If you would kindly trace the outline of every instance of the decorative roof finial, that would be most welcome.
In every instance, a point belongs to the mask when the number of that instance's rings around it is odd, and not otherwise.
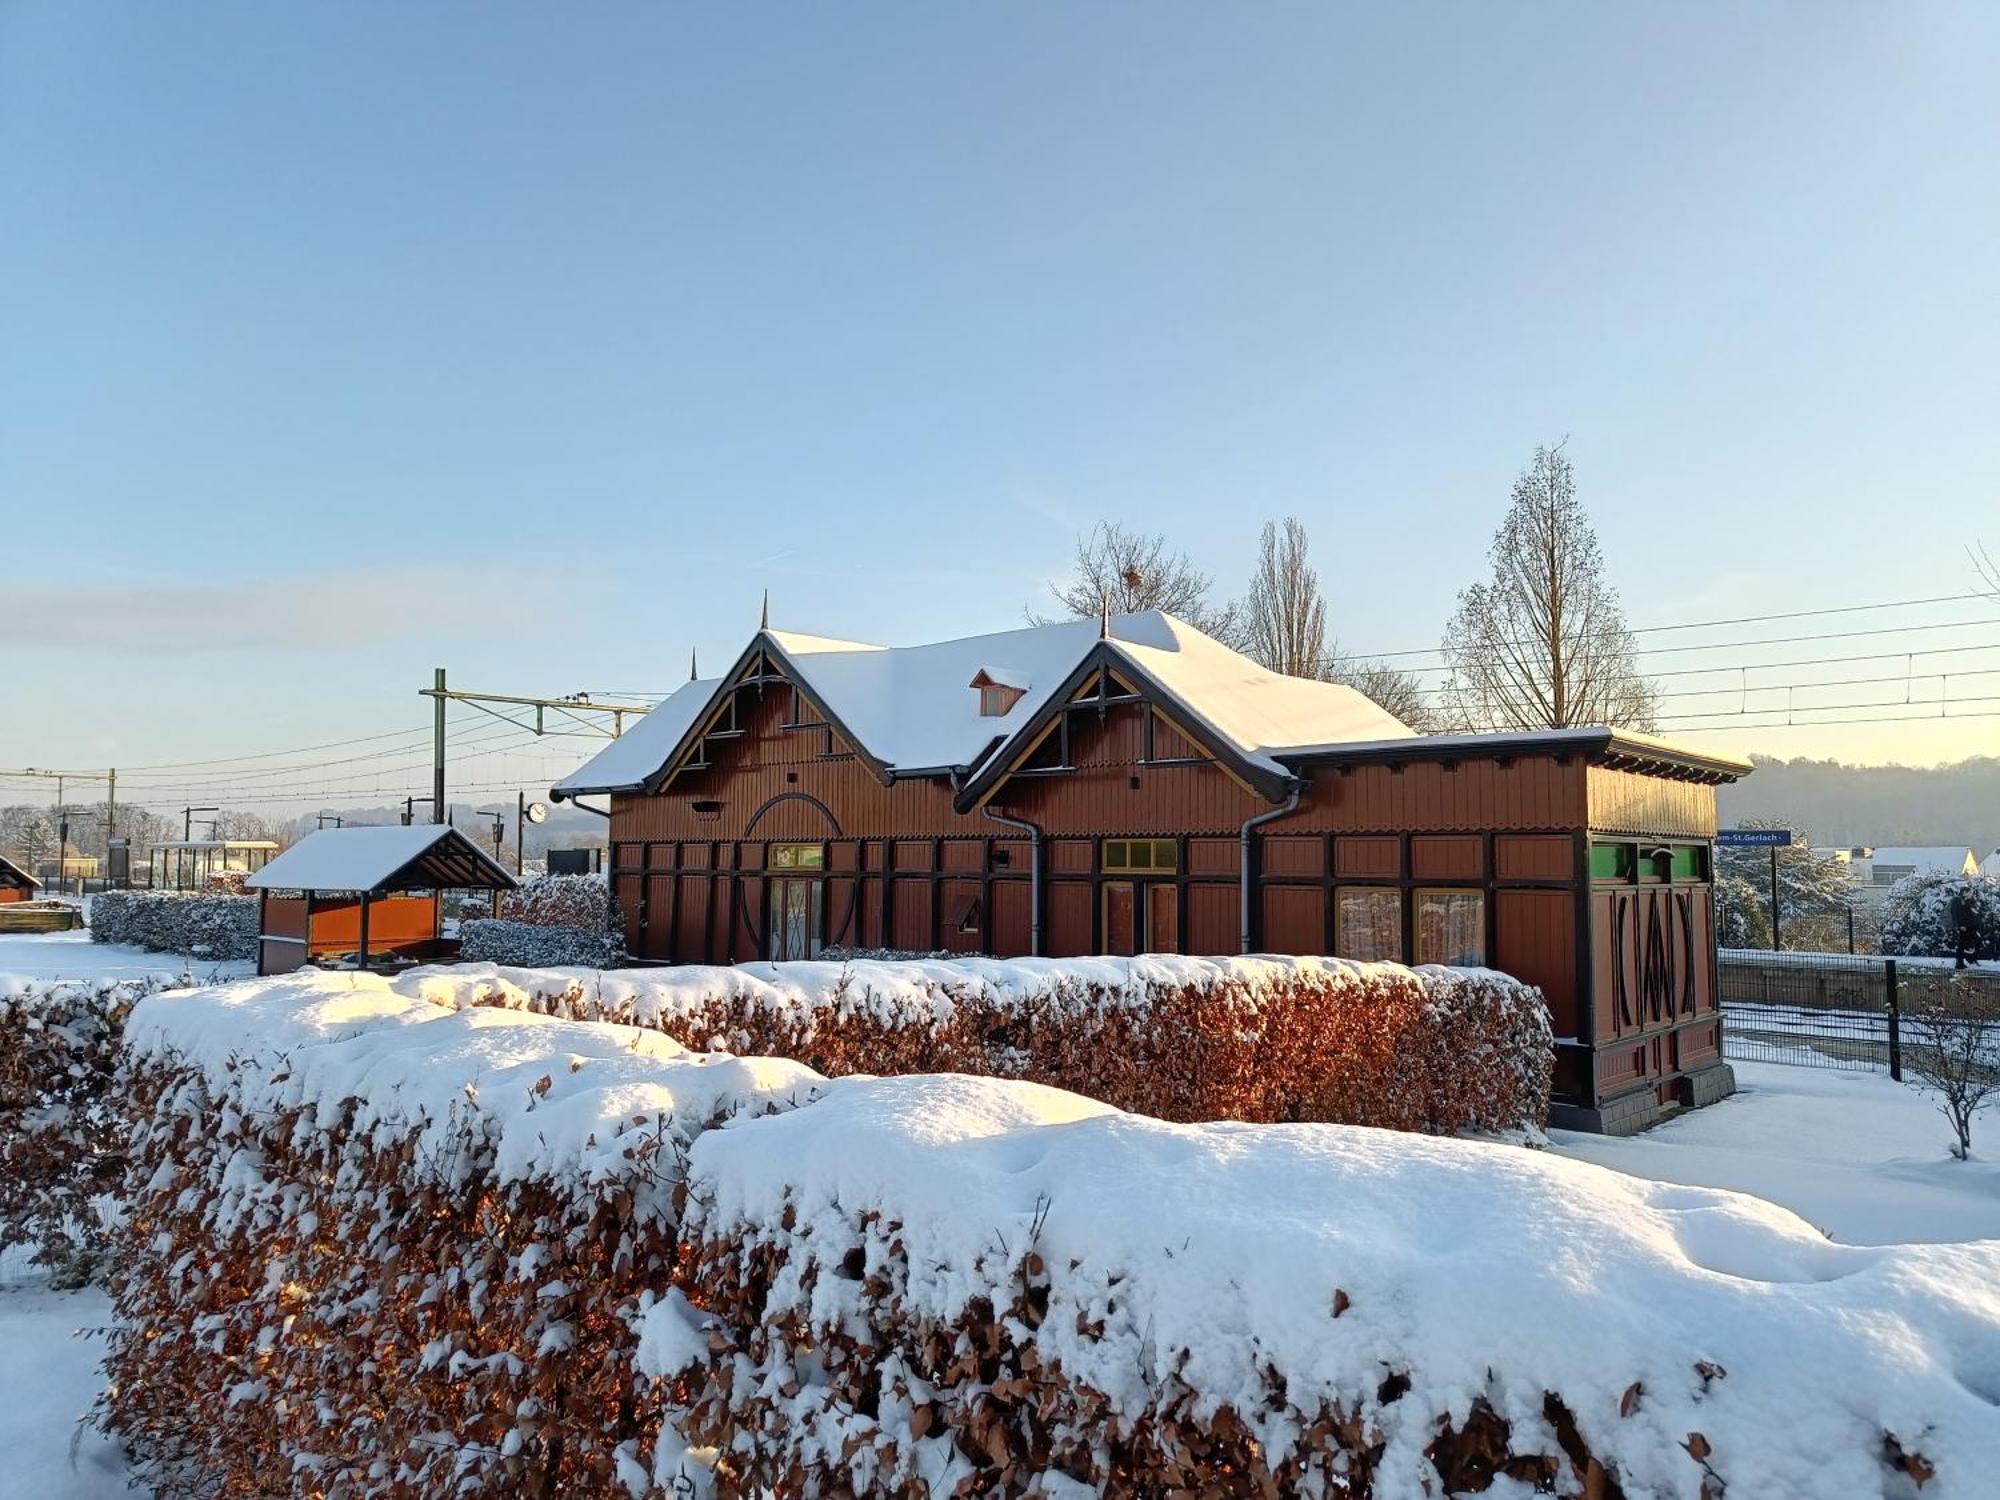
[[[760,621],[760,629],[769,630],[769,591],[767,587],[763,592],[763,597]]]
[[[697,648],[691,647],[690,658],[690,682],[698,680]]]
[[[1100,639],[1109,639],[1111,635],[1109,590],[1101,590],[1100,599],[1101,606],[1100,621]]]

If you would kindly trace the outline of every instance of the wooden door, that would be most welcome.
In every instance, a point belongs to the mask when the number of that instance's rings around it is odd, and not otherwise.
[[[1104,884],[1102,892],[1102,950],[1106,955],[1131,956],[1137,951],[1137,887],[1131,881],[1111,881]]]
[[[1155,881],[1146,887],[1145,913],[1147,933],[1146,953],[1179,953],[1177,889],[1174,885]]]

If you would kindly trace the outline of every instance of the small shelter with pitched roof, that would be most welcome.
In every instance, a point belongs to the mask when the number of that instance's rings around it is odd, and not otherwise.
[[[444,951],[439,894],[444,889],[505,890],[516,886],[513,877],[465,836],[448,825],[392,825],[326,828],[307,836],[244,882],[260,896],[259,975],[281,974],[308,965],[377,968],[440,957]]]
[[[14,903],[35,899],[35,893],[40,889],[40,882],[24,868],[4,856],[0,856],[0,903]]]

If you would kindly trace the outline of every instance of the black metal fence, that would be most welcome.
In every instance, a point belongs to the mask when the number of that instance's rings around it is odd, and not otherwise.
[[[1725,950],[1718,957],[1718,983],[1726,1054],[1731,1058],[1853,1070],[1887,1070],[1894,1079],[1902,1077],[1901,1038],[1902,980],[1897,960],[1823,953]]]

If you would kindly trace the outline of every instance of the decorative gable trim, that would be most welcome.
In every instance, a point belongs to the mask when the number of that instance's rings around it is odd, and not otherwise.
[[[958,793],[953,805],[960,814],[985,806],[1057,727],[1063,714],[1096,708],[1102,715],[1115,706],[1143,703],[1246,790],[1274,804],[1283,802],[1294,782],[1248,759],[1196,717],[1185,712],[1174,698],[1137,663],[1117,652],[1113,642],[1106,640],[1094,647],[1042,706]]]
[[[711,739],[739,737],[744,731],[732,727],[718,728],[727,716],[734,714],[738,693],[783,682],[817,713],[824,726],[886,787],[892,779],[888,768],[867,749],[824,700],[811,688],[791,657],[768,633],[760,630],[718,683],[715,693],[659,769],[642,784],[643,794],[661,793],[681,771],[694,767],[697,755]]]

